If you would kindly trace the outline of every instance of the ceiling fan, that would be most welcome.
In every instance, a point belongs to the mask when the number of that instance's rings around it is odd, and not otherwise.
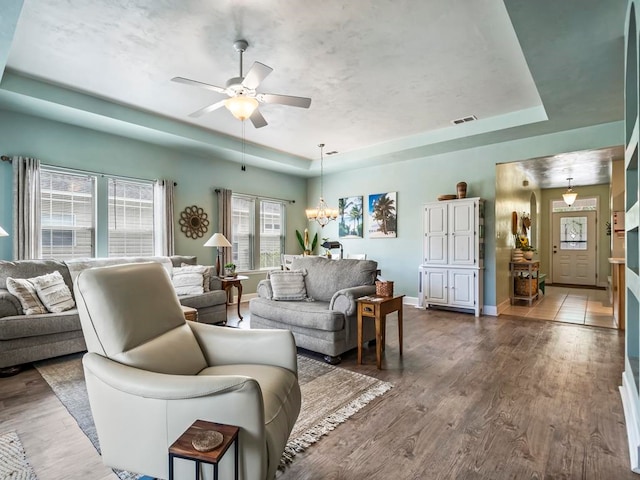
[[[309,108],[311,102],[310,98],[264,93],[257,93],[256,89],[260,84],[274,69],[256,61],[244,77],[243,75],[243,54],[248,47],[248,42],[244,40],[237,40],[234,44],[234,48],[240,53],[240,76],[227,80],[225,88],[181,77],[173,77],[172,81],[202,88],[227,95],[229,98],[204,107],[190,114],[191,117],[198,117],[211,112],[224,106],[237,118],[242,121],[250,119],[256,129],[266,126],[267,122],[257,107],[259,103],[269,103],[285,105],[303,108]]]

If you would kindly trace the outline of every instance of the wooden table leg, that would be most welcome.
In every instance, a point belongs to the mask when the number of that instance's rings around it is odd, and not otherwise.
[[[398,310],[398,324],[399,346],[399,351],[400,355],[402,355],[403,349],[403,307],[402,304]]]
[[[238,291],[237,306],[237,311],[240,322],[244,319],[240,313],[240,306],[242,293],[243,289],[242,285],[240,281],[238,281],[236,286]]]
[[[378,313],[375,317],[376,339],[376,345],[377,367],[379,369],[381,369],[382,342],[382,321],[381,317]]]
[[[363,336],[363,320],[362,315],[360,311],[361,306],[358,306],[357,327],[357,341],[358,345],[357,362],[358,364],[362,364]]]

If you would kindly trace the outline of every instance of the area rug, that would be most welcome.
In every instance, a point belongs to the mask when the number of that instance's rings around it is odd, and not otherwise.
[[[33,469],[26,459],[26,455],[22,444],[16,432],[12,431],[6,433],[0,434],[0,480],[38,480]]]
[[[301,411],[281,459],[280,471],[293,461],[295,456],[316,442],[365,406],[371,401],[391,389],[392,385],[372,377],[327,364],[298,354],[299,380],[303,398]],[[100,448],[88,401],[81,360],[82,354],[76,354],[35,363],[36,368],[99,452]],[[115,471],[121,480],[135,480],[145,478],[129,472]]]

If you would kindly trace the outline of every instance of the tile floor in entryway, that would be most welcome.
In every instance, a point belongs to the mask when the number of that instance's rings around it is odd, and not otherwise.
[[[529,307],[527,302],[517,301],[515,305],[511,305],[502,313],[515,316],[570,323],[609,328],[618,328],[613,315],[613,308],[609,300],[608,291],[603,289],[592,289],[554,286],[548,285],[543,296]]]

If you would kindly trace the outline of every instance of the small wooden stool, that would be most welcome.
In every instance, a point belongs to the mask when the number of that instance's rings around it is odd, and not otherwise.
[[[195,480],[200,480],[200,464],[205,463],[213,465],[214,480],[218,480],[218,464],[232,444],[235,444],[234,461],[234,479],[238,480],[238,455],[239,445],[238,441],[239,427],[200,420],[196,420],[169,448],[169,480],[174,480],[174,458],[180,458],[195,461]],[[192,446],[192,441],[197,434],[207,430],[214,430],[220,432],[223,436],[223,440],[221,444],[211,451],[203,452],[197,450]]]

